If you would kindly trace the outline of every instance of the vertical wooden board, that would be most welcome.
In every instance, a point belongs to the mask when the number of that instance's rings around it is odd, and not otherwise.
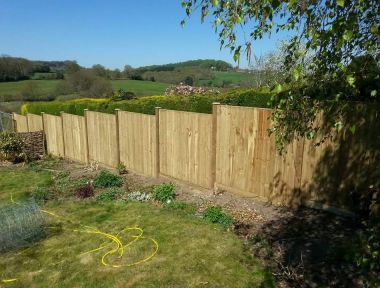
[[[65,157],[69,159],[85,163],[87,162],[87,157],[88,153],[87,150],[86,133],[86,128],[85,119],[83,116],[79,116],[70,114],[62,113],[63,122],[62,120],[63,126],[63,133],[65,148]]]
[[[44,129],[46,137],[47,151],[49,153],[55,156],[61,157],[64,156],[64,151],[63,132],[62,121],[61,117],[51,115],[47,114],[44,114],[43,118],[44,124]]]
[[[119,111],[119,134],[120,160],[127,168],[139,173],[149,176],[156,176],[156,162],[157,158],[156,153],[156,129],[155,116],[123,111]]]
[[[30,133],[31,132],[42,131],[43,129],[42,116],[33,114],[27,114],[28,128]]]
[[[212,115],[207,114],[160,109],[159,127],[160,131],[159,139],[160,145],[160,172],[165,175],[194,184],[204,187],[213,188],[212,165]]]
[[[217,185],[247,196],[257,196],[268,200],[274,202],[283,204],[289,200],[289,195],[299,188],[301,173],[300,159],[293,156],[300,151],[298,141],[290,145],[289,154],[282,156],[276,152],[274,138],[268,136],[268,130],[270,127],[270,120],[271,110],[255,108],[227,106],[222,105],[217,108],[216,165],[216,181]]]
[[[118,163],[118,151],[116,125],[116,116],[111,114],[102,113],[98,112],[88,111],[87,116],[87,128],[88,138],[89,156],[90,160],[94,160],[111,167],[117,167]]]
[[[20,115],[16,113],[13,113],[13,119],[15,120],[16,124],[16,132],[28,132],[28,128],[27,117],[23,115]]]

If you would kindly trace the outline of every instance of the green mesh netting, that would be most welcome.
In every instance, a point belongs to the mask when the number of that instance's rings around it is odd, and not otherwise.
[[[0,206],[0,252],[23,247],[41,239],[45,236],[44,223],[44,218],[37,204],[33,201],[30,200],[25,202]]]

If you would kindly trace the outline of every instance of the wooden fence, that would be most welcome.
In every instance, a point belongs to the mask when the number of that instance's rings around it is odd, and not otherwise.
[[[327,141],[317,148],[312,142],[301,139],[288,145],[286,154],[282,157],[276,152],[274,137],[269,137],[267,131],[270,126],[271,110],[267,109],[221,105],[215,103],[211,114],[167,110],[157,108],[154,116],[116,110],[114,114],[85,111],[85,117],[62,113],[60,117],[44,114],[42,116],[29,114],[25,116],[14,114],[15,126],[19,132],[42,130],[46,132],[47,150],[51,154],[86,163],[96,161],[111,167],[116,167],[122,162],[128,169],[144,175],[156,177],[162,175],[207,188],[223,189],[243,196],[258,197],[277,204],[291,204],[314,203],[349,209],[355,204],[350,196],[353,190],[372,185],[379,185],[380,169],[376,168],[380,160],[380,123],[377,114],[367,121],[375,124],[365,126],[370,130],[355,138],[347,136]],[[365,112],[361,117],[370,117]],[[360,171],[372,171],[366,173]]]

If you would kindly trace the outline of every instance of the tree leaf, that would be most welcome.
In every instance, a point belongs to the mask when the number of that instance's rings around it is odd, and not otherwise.
[[[293,71],[293,77],[295,81],[298,81],[301,75],[302,69],[301,65],[297,65]]]
[[[185,20],[182,20],[180,23],[181,27],[184,28],[185,26]]]
[[[353,87],[355,86],[355,77],[351,74],[350,74],[346,76],[346,80],[349,85]]]
[[[211,0],[211,3],[213,7],[216,7],[218,4],[218,0]]]
[[[344,7],[345,1],[343,0],[338,0],[336,1],[338,6]]]

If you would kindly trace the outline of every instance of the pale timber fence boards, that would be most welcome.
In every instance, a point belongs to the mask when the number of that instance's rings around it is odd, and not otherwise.
[[[69,159],[81,162],[88,163],[88,154],[87,137],[86,122],[85,117],[70,114],[62,113],[61,116],[62,118],[64,146],[65,150],[65,157]]]
[[[15,131],[18,132],[22,133],[25,132],[29,132],[28,129],[27,117],[26,116],[17,114],[18,113],[13,113],[13,118],[15,122]]]
[[[151,176],[156,177],[158,173],[157,168],[157,162],[156,147],[157,143],[156,132],[156,118],[155,116],[123,111],[118,111],[119,133],[119,138],[120,160],[127,168],[139,173]]]
[[[28,127],[28,132],[35,132],[44,130],[43,127],[42,116],[33,114],[28,114],[26,115],[27,119]]]
[[[103,113],[98,112],[86,111],[86,118],[89,161],[97,161],[108,166],[113,167],[117,167],[119,163],[119,153],[118,149],[116,117],[115,115]]]
[[[270,120],[271,110],[267,109],[263,109],[218,105],[216,108],[217,127],[216,144],[216,186],[233,191],[244,196],[257,196],[278,203],[286,202],[296,189],[300,188],[302,165],[303,142],[296,141],[289,146],[285,157],[278,155],[273,137],[268,137],[268,129],[270,126]]]
[[[207,114],[159,109],[159,135],[160,173],[181,180],[205,187],[212,188],[214,184],[212,181],[212,137],[212,115]]]
[[[46,138],[47,153],[60,157],[64,157],[65,153],[63,135],[62,118],[57,116],[47,114],[43,114],[42,118],[43,120],[43,126]]]
[[[274,137],[268,137],[271,109],[232,106],[213,104],[213,114],[207,114],[161,109],[157,107],[155,116],[123,111],[117,111],[113,114],[85,111],[85,117],[62,113],[60,117],[43,114],[43,123],[41,116],[29,114],[25,116],[13,114],[18,132],[28,132],[45,129],[48,150],[51,154],[86,163],[97,161],[108,166],[116,168],[120,162],[131,170],[144,175],[156,177],[162,175],[207,188],[220,188],[243,196],[258,197],[277,204],[288,204],[316,203],[348,209],[355,207],[356,203],[350,195],[351,191],[363,191],[371,185],[378,188],[380,176],[378,165],[380,158],[380,124],[378,112],[371,114],[363,112],[356,119],[365,119],[367,124],[353,135],[345,135],[325,142],[316,148],[314,143],[304,139],[293,141],[287,148],[286,154],[280,156],[276,150]]]

